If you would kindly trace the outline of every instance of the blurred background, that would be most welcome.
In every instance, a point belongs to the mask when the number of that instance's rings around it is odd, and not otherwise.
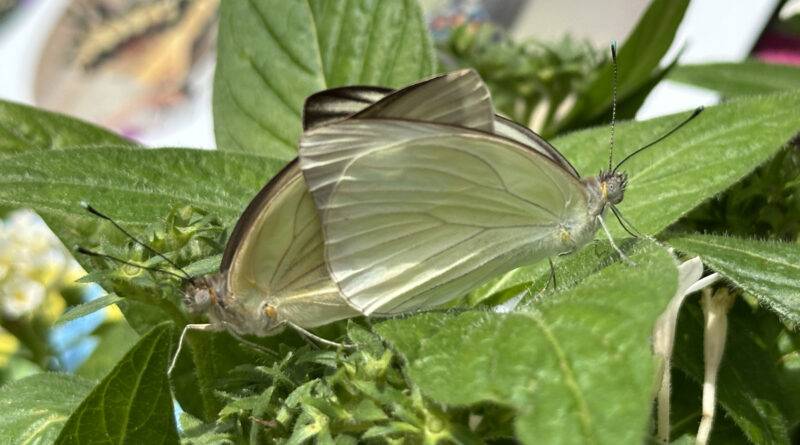
[[[211,101],[219,0],[0,0],[0,98],[76,116],[113,130],[149,146],[176,146],[214,149]],[[507,82],[511,87],[494,98],[497,109],[548,137],[570,128],[562,119],[570,110],[570,91],[607,56],[612,39],[622,44],[650,3],[645,0],[559,0],[420,0],[436,42],[442,71],[467,65],[495,73],[497,83]],[[100,295],[101,289],[73,282],[84,273],[68,252],[31,211],[17,210],[0,214],[0,384],[42,369],[71,371],[81,367],[89,375],[93,364],[84,362],[97,345],[91,334],[103,329],[115,330],[118,337],[136,338],[113,308],[51,329],[51,325],[67,307]],[[720,0],[693,0],[662,63],[663,68],[678,60],[680,64],[737,61],[753,58],[776,63],[800,65],[800,1],[752,0],[743,3]],[[642,119],[716,103],[720,98],[716,93],[665,80],[652,90],[634,116]],[[550,95],[530,90],[534,78]]]

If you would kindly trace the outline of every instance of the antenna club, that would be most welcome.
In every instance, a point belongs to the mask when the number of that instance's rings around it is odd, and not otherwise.
[[[74,246],[74,250],[78,253],[85,255],[93,256],[97,256],[97,253],[78,245],[79,246]]]
[[[81,202],[81,206],[86,210],[91,213],[99,217],[108,220],[112,220],[107,216],[103,214],[97,210],[87,203],[85,202]]]
[[[611,47],[612,59],[616,59],[616,47],[617,45],[616,40],[612,40],[611,43]]]

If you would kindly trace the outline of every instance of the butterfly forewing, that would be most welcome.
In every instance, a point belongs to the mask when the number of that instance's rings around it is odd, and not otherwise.
[[[488,91],[475,70],[462,70],[432,78],[402,89],[384,98],[356,114],[353,118],[400,118],[452,124],[491,132],[493,127],[494,115]],[[372,130],[367,128],[366,133],[338,135],[336,140],[324,141],[308,152],[326,152],[326,162],[343,165],[331,166],[328,170],[339,170],[350,160],[353,153],[358,153],[369,148]],[[333,183],[326,178],[309,178],[320,170],[305,170],[304,174],[313,194],[318,209],[322,207],[330,194]],[[308,110],[322,107],[315,104],[316,98],[305,104]],[[360,96],[356,91],[345,96]],[[302,162],[308,161],[311,156],[309,153]],[[343,108],[352,108],[346,104]]]
[[[229,264],[228,277],[228,287],[237,300],[249,305],[251,311],[258,311],[258,305],[265,300],[282,316],[303,327],[313,327],[358,314],[342,300],[336,285],[331,281],[324,263],[320,218],[295,161],[288,165],[253,201],[242,217],[234,232],[238,243],[226,251],[223,265]]]
[[[390,314],[434,306],[457,297],[499,273],[572,249],[580,241],[569,234],[584,234],[587,221],[587,198],[584,186],[569,172],[536,151],[501,137],[456,126],[389,119],[352,119],[306,132],[300,142],[301,163],[312,195],[324,192],[316,201],[323,214],[323,230],[326,246],[325,256],[332,277],[347,300],[366,314]]]
[[[495,116],[495,134],[509,138],[514,140],[525,146],[537,151],[552,160],[576,178],[580,177],[578,172],[562,154],[549,143],[540,136],[528,128],[518,124],[506,118],[499,116]]]

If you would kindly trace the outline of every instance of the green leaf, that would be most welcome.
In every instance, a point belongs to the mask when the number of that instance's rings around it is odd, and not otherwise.
[[[374,0],[347,1],[309,0],[318,40],[318,46],[327,87],[350,85],[376,85],[398,88],[434,74],[436,64],[432,43],[417,0],[404,0],[389,2]]]
[[[111,294],[110,295],[106,295],[79,305],[63,313],[56,321],[53,325],[58,325],[77,319],[95,312],[123,300],[121,297]]]
[[[694,120],[664,141],[632,158],[620,169],[629,173],[629,182],[624,201],[618,205],[619,210],[642,232],[652,234],[660,232],[708,198],[726,189],[767,159],[800,130],[796,117],[800,112],[800,91],[755,98],[734,99],[724,104],[708,108]],[[552,141],[580,172],[595,172],[608,166],[608,127],[576,132]],[[627,154],[661,136],[687,117],[687,113],[638,122],[623,123],[617,126],[614,158],[620,160]],[[550,271],[545,262],[512,271],[494,280],[475,292],[469,301],[476,302],[505,291],[521,291],[520,287]],[[615,237],[627,236],[617,223],[609,221],[609,228]],[[606,238],[602,231],[598,230],[597,239]]]
[[[303,102],[308,95],[326,88],[354,84],[374,84],[392,87],[399,87],[434,74],[435,62],[432,44],[416,0],[385,1],[373,0],[346,1],[316,0],[289,1],[272,0],[222,2],[214,92],[214,118],[218,149],[266,154],[289,160],[296,155],[296,146],[301,130],[301,114]]]
[[[664,141],[632,158],[619,170],[629,172],[629,182],[624,201],[617,207],[643,233],[658,233],[703,201],[727,188],[767,159],[800,130],[800,124],[796,117],[800,112],[800,91],[761,97],[733,100],[724,104],[708,108],[695,119]],[[592,130],[577,132],[555,140],[554,144],[575,166],[579,172],[595,172],[608,165],[608,128],[597,128]],[[641,122],[621,124],[616,129],[614,159],[619,161],[627,154],[664,134],[690,115],[682,113]],[[620,235],[624,232],[612,223],[611,230]]]
[[[132,443],[165,444],[179,443],[173,410],[173,404],[166,372],[170,355],[173,332],[169,325],[165,324],[153,329],[134,346],[117,365],[92,391],[68,419],[57,440],[56,444],[81,443]]]
[[[800,89],[800,67],[795,66],[772,64],[751,60],[738,63],[719,63],[677,66],[668,76],[668,80],[684,83],[720,92],[723,96],[732,97],[744,95],[767,94],[782,91]]]
[[[201,420],[186,413],[181,413],[180,418],[180,422],[182,430],[182,439],[184,443],[195,445],[208,445],[229,444],[236,443],[237,436],[232,435],[230,431],[235,431],[236,425],[232,420],[224,423],[203,423]],[[249,442],[253,444],[259,442]]]
[[[0,100],[0,160],[5,156],[32,151],[47,151],[57,149],[85,146],[104,145],[121,145],[136,146],[137,144],[121,136],[92,124],[87,123],[74,118],[15,103]]]
[[[772,315],[763,311],[755,311],[740,297],[728,315],[728,330],[725,350],[717,378],[717,401],[752,443],[789,443],[787,428],[795,422],[800,411],[800,390],[794,370],[784,368],[782,353],[776,349],[776,335],[780,332],[779,321]],[[685,303],[680,315],[674,350],[673,364],[698,384],[704,381],[703,355],[703,337],[704,317],[696,299]],[[699,398],[694,398],[695,410],[699,413],[701,405]]]
[[[704,262],[738,286],[756,296],[761,304],[778,314],[782,318],[795,325],[800,324],[800,248],[797,244],[750,240],[729,237],[697,234],[668,239],[668,243],[678,249],[700,256]]]
[[[70,414],[92,388],[92,382],[86,379],[71,375],[43,373],[33,375],[0,387],[0,423],[0,442],[7,444],[53,443]]]
[[[494,279],[475,289],[468,295],[466,300],[469,306],[473,306],[479,303],[486,305],[495,305],[522,294],[522,301],[532,298],[547,298],[547,292],[551,292],[554,287],[559,291],[569,289],[585,279],[618,259],[616,252],[611,246],[608,240],[598,239],[573,254],[563,257],[556,257],[554,261],[555,283],[551,281],[551,270],[549,262],[544,261],[527,266],[520,267]],[[628,239],[618,242],[619,246],[624,252],[633,249],[638,240]]]
[[[675,262],[665,251],[648,246],[649,250],[632,257],[640,265],[633,268],[617,263],[587,279],[573,289],[537,302],[533,306],[515,313],[501,314],[473,310],[462,313],[431,313],[379,323],[375,328],[407,361],[408,376],[428,396],[441,403],[459,405],[490,401],[511,406],[517,410],[516,431],[520,441],[533,443],[545,436],[549,443],[637,443],[645,436],[650,417],[654,369],[649,340],[653,323],[675,291],[678,279]]]
[[[689,0],[655,0],[650,5],[618,51],[618,96],[621,102],[629,95],[634,94],[641,86],[646,84],[671,45],[678,27],[689,4]],[[571,114],[587,116],[591,119],[597,119],[608,110],[612,102],[613,88],[613,67],[610,60],[590,84],[579,102]]]
[[[78,204],[83,201],[112,217],[124,227],[133,228],[155,222],[169,213],[173,204],[179,203],[196,205],[218,216],[228,223],[232,223],[244,209],[251,198],[283,164],[281,160],[253,155],[186,149],[157,149],[147,150],[119,147],[98,146],[65,150],[51,150],[46,156],[33,152],[0,159],[0,205],[34,208],[66,246],[91,245],[90,241],[114,231],[108,222],[89,214]]]

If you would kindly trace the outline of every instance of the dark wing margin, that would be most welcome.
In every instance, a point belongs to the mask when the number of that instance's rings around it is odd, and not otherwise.
[[[280,192],[288,181],[295,175],[300,174],[299,163],[298,158],[294,158],[290,163],[286,165],[283,169],[270,179],[267,183],[251,201],[239,218],[229,238],[224,251],[220,266],[220,273],[226,273],[230,267],[236,252],[243,238],[257,219],[259,215],[275,195]]]
[[[320,125],[347,118],[361,111],[394,92],[394,89],[372,86],[345,86],[321,91],[308,97],[304,104],[302,120],[304,131]]]
[[[471,69],[464,69],[435,76],[398,90],[377,87],[361,86],[335,88],[322,91],[308,97],[304,105],[303,116],[303,125],[304,131],[323,125],[349,118],[390,118],[413,119],[451,124],[493,132],[494,114],[489,91],[477,72]]]

